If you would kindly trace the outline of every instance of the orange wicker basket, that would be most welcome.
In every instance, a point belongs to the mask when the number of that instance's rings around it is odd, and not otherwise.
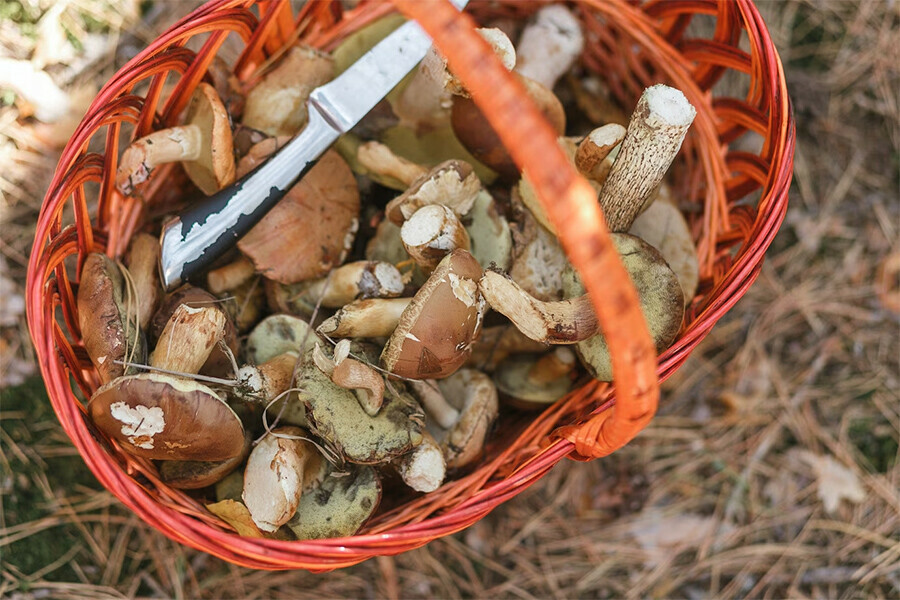
[[[471,525],[501,503],[527,488],[564,457],[587,460],[608,454],[631,440],[655,413],[659,381],[672,374],[715,324],[752,284],[785,213],[793,163],[794,127],[781,63],[761,17],[750,0],[654,0],[644,3],[621,0],[590,0],[574,4],[588,40],[581,64],[599,73],[623,107],[632,107],[644,88],[660,81],[681,89],[698,111],[675,168],[674,188],[692,226],[701,261],[701,283],[675,344],[655,358],[637,305],[636,296],[611,246],[600,209],[554,143],[554,135],[473,30],[473,22],[498,17],[527,18],[541,3],[510,0],[473,1],[463,16],[444,1],[396,0],[392,3],[362,2],[350,9],[337,0],[310,1],[295,15],[288,1],[214,0],[182,19],[122,68],[101,90],[66,148],[42,206],[28,270],[28,322],[50,398],[63,427],[100,482],[143,519],[170,538],[232,562],[254,568],[328,570],[354,564],[375,556],[401,553]],[[242,81],[288,45],[298,42],[329,49],[358,27],[397,9],[424,26],[469,89],[520,166],[527,166],[546,208],[575,267],[581,272],[613,351],[616,387],[592,381],[536,416],[504,416],[500,431],[477,470],[435,491],[378,514],[359,535],[341,539],[294,542],[239,537],[191,496],[161,483],[152,464],[123,453],[97,433],[86,416],[85,402],[99,382],[82,344],[74,300],[81,266],[91,250],[120,255],[152,204],[121,196],[112,185],[124,126],[135,137],[174,123],[228,35],[237,34],[244,49],[231,68]],[[742,92],[738,98],[717,93],[716,86],[726,74]],[[196,53],[186,46],[195,35],[204,41]],[[693,30],[713,30],[711,38],[694,37]],[[706,27],[690,27],[695,19]]]

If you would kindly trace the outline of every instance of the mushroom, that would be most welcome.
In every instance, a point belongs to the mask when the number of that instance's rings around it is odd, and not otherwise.
[[[306,321],[294,316],[283,314],[275,314],[260,321],[247,338],[246,346],[247,356],[251,362],[258,365],[286,352],[292,351],[302,353],[312,348],[315,342],[320,341],[318,337]]]
[[[251,146],[238,162],[236,168],[236,177],[240,179],[262,164],[273,154],[288,143],[292,138],[289,136],[278,136],[265,138]]]
[[[681,91],[658,83],[644,90],[631,117],[625,136],[613,165],[600,192],[599,201],[611,232],[623,232],[628,231],[637,215],[647,208],[668,169],[681,147],[684,138],[697,112]]]
[[[422,443],[407,454],[398,459],[395,465],[403,481],[412,489],[419,492],[429,493],[439,488],[443,482],[446,474],[446,462],[440,445],[430,433],[424,430]]]
[[[626,130],[623,126],[616,123],[611,123],[592,130],[578,145],[574,158],[574,163],[579,172],[591,181],[602,186],[605,181],[612,166],[614,157],[613,150],[619,146],[625,137]]]
[[[684,313],[684,296],[678,279],[657,250],[639,238],[626,234],[612,234],[612,241],[638,293],[642,311],[650,334],[656,345],[657,352],[661,353],[672,343],[681,327]],[[583,363],[593,377],[601,381],[612,381],[613,377],[609,350],[603,335],[599,334],[577,344],[576,350]],[[564,275],[564,288],[567,296],[584,294],[584,288],[574,271],[570,269]]]
[[[518,184],[513,190],[513,204],[520,203],[525,206],[532,217],[544,228],[555,236],[557,235],[556,229],[550,221],[543,206],[538,199],[535,191],[528,177],[527,171],[523,171],[521,179]],[[557,138],[557,142],[563,150],[570,162],[574,164],[577,147],[573,138],[562,136]]]
[[[314,348],[312,356],[315,364],[322,372],[330,377],[332,382],[342,388],[354,391],[363,410],[370,416],[376,416],[383,405],[385,387],[384,380],[380,374],[367,364],[348,357],[350,349],[350,340],[343,339],[335,346],[334,357],[328,357],[317,343]]]
[[[476,197],[471,210],[466,217],[461,218],[469,236],[471,253],[483,268],[487,268],[493,265],[504,272],[510,268],[513,244],[511,230],[508,222],[501,213],[496,203],[489,192],[482,190]]]
[[[133,285],[133,293],[137,301],[138,322],[142,331],[146,329],[163,296],[163,291],[158,272],[158,267],[160,247],[158,239],[154,236],[144,233],[137,233],[131,241],[129,248],[124,257],[124,262]]]
[[[333,337],[368,338],[388,337],[395,331],[402,315],[408,306],[413,302],[413,298],[393,298],[389,299],[372,299],[355,301],[344,306],[331,317],[322,322],[316,330],[320,334]]]
[[[413,181],[404,193],[388,203],[385,212],[387,218],[397,225],[401,225],[422,207],[433,205],[443,205],[451,209],[458,216],[463,216],[469,212],[477,196],[482,190],[481,182],[470,164],[460,160],[448,160],[434,167]]]
[[[101,386],[91,397],[88,410],[96,426],[131,454],[144,458],[164,460],[222,461],[241,455],[244,443],[244,431],[240,418],[211,388],[189,379],[154,373],[126,375]]]
[[[418,209],[403,225],[400,232],[401,240],[409,255],[425,271],[432,271],[442,259],[451,252],[457,249],[470,250],[470,242],[468,234],[452,209],[440,204],[431,204]]]
[[[242,498],[256,526],[263,532],[273,532],[289,521],[296,511],[305,488],[309,488],[322,478],[325,467],[323,458],[312,442],[306,440],[307,435],[304,430],[294,427],[281,427],[268,432],[250,453],[245,470]]]
[[[270,417],[282,423],[304,427],[308,425],[304,406],[295,394],[290,394],[275,402],[275,400],[290,389],[293,381],[295,368],[299,361],[299,354],[294,351],[287,351],[256,365],[245,365],[240,368],[236,378],[239,383],[233,393],[238,397],[248,402],[262,405]]]
[[[385,369],[397,376],[414,379],[446,377],[460,367],[468,358],[472,344],[479,334],[484,313],[484,302],[476,283],[483,272],[477,261],[466,250],[456,249],[444,258],[401,315],[400,320],[382,352],[381,361]]]
[[[355,261],[333,269],[325,278],[293,285],[291,302],[295,309],[299,307],[302,314],[311,314],[317,304],[327,308],[338,308],[350,303],[357,299],[380,298],[390,298],[398,296],[405,290],[401,274],[393,264],[382,261]]]
[[[150,321],[147,333],[150,342],[158,346],[157,341],[177,308],[183,304],[191,308],[214,307],[222,307],[222,301],[201,288],[185,285],[166,296]],[[232,357],[239,355],[240,347],[237,330],[230,316],[224,310],[225,318],[223,343],[213,348],[207,360],[199,370],[199,374],[220,377],[229,377],[234,375]],[[228,346],[228,353],[223,347]]]
[[[499,412],[497,391],[490,377],[474,369],[461,369],[443,380],[412,383],[426,414],[440,427],[434,436],[440,443],[448,469],[458,469],[470,464],[482,455],[485,439]]]
[[[384,404],[376,416],[369,416],[362,407],[355,393],[333,383],[330,377],[317,367],[309,350],[297,373],[297,385],[299,398],[305,405],[310,430],[320,438],[336,454],[348,461],[360,464],[375,464],[387,462],[406,453],[422,442],[423,415],[416,402],[398,384],[386,389]]]
[[[570,392],[573,386],[572,374],[577,364],[575,353],[567,347],[561,346],[554,349],[551,353],[543,355],[522,355],[510,356],[499,364],[493,375],[493,380],[506,403],[518,409],[539,409],[560,399]]]
[[[509,277],[497,272],[489,270],[484,273],[478,284],[479,289],[487,302],[493,309],[508,317],[513,324],[530,339],[547,344],[571,344],[588,339],[598,332],[598,323],[590,299],[586,294],[571,299],[553,302],[543,302],[531,296]]]
[[[554,301],[562,298],[562,273],[570,264],[556,236],[540,225],[530,211],[519,202],[515,190],[513,194],[514,223],[512,227],[513,249],[512,264],[508,274],[529,294],[539,300],[546,301]]]
[[[186,115],[185,124],[157,131],[135,141],[127,148],[120,159],[116,174],[116,187],[122,194],[129,195],[134,193],[135,186],[147,180],[156,167],[165,163],[180,162],[193,183],[206,195],[211,195],[234,181],[235,175],[232,134],[229,117],[215,90],[211,85],[201,82],[194,92]]]
[[[387,146],[377,141],[369,141],[360,144],[356,150],[356,157],[358,165],[364,169],[361,174],[368,176],[378,183],[392,189],[405,190],[414,182],[428,173],[427,168],[397,155]]]
[[[316,487],[304,491],[294,516],[288,521],[287,526],[298,540],[337,538],[355,535],[376,511],[382,496],[381,484],[375,469],[365,465],[348,465],[339,471],[328,464],[324,476]]]
[[[228,291],[219,294],[222,300],[222,307],[232,320],[239,332],[243,333],[251,329],[258,321],[265,307],[266,301],[265,287],[261,277],[257,275]]]
[[[313,89],[330,81],[335,75],[334,61],[331,57],[313,48],[295,45],[265,77],[247,93],[242,121],[244,125],[273,136],[285,135],[292,136],[299,132],[307,123],[308,117],[306,102]]]
[[[508,356],[516,354],[538,354],[544,352],[548,349],[547,345],[533,340],[524,335],[519,329],[512,325],[497,325],[483,329],[479,338],[473,346],[473,351],[466,365],[488,373],[493,372],[497,366],[501,362]]]
[[[696,291],[699,278],[699,268],[697,254],[689,227],[680,210],[671,202],[669,188],[663,184],[658,192],[659,199],[655,201],[642,213],[636,218],[628,233],[642,239],[659,251],[663,258],[676,275],[683,291],[685,303],[690,304]]]
[[[516,49],[517,59],[516,72],[552,90],[558,79],[569,70],[584,48],[584,38],[580,26],[580,21],[569,8],[561,5],[547,5],[538,10],[533,19],[523,30]]]
[[[236,469],[246,459],[250,452],[252,440],[248,431],[244,431],[244,445],[241,453],[231,458],[220,461],[190,461],[168,460],[160,462],[159,467],[160,480],[171,487],[178,489],[199,489],[213,485],[223,479]]]
[[[242,256],[230,263],[209,271],[207,275],[207,290],[213,294],[218,294],[232,290],[240,286],[251,279],[256,272],[252,262],[248,259]]]
[[[335,151],[327,151],[315,165],[238,244],[239,249],[253,262],[256,269],[268,278],[288,284],[324,276],[330,269],[342,263],[352,245],[357,230],[360,205],[356,180],[346,163]]]
[[[130,303],[126,302],[127,297],[124,280],[119,266],[102,253],[91,253],[85,260],[82,270],[77,293],[78,315],[83,344],[98,373],[101,383],[106,383],[125,374],[133,373],[134,369],[122,363],[143,363],[146,353],[144,337],[138,326],[138,305],[133,293]]]
[[[155,348],[149,358],[150,366],[179,373],[192,374],[199,372],[218,343],[224,339],[226,318],[224,313],[215,306],[206,306],[193,308],[185,304],[180,304],[173,313],[159,337]]]

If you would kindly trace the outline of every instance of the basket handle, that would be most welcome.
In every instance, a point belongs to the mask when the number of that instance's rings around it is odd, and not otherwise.
[[[476,25],[470,16],[459,12],[447,1],[391,0],[404,15],[419,22],[448,61],[450,68],[468,90],[520,168],[527,166],[529,177],[541,203],[557,231],[564,250],[581,276],[594,306],[600,326],[609,346],[617,393],[617,405],[594,415],[584,424],[561,427],[554,434],[573,442],[578,458],[590,459],[608,455],[626,444],[649,423],[657,408],[659,394],[656,352],[639,305],[638,295],[613,246],[605,220],[593,190],[568,161],[556,141],[556,135],[527,96],[523,87],[511,76],[475,29]]]

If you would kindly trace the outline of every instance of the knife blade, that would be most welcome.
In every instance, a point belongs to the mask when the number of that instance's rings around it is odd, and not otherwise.
[[[334,80],[313,90],[307,103],[309,117],[306,127],[271,158],[230,186],[195,204],[164,225],[160,240],[160,272],[164,287],[170,291],[205,270],[218,258],[235,245],[315,164],[318,159],[342,134],[347,132],[396,86],[424,57],[431,45],[431,38],[413,21],[409,21],[387,36]],[[450,0],[461,11],[469,0]]]

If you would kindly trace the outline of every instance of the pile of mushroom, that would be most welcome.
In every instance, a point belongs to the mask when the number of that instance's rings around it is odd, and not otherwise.
[[[353,535],[377,512],[382,496],[390,493],[392,506],[408,495],[428,493],[477,466],[491,451],[497,421],[512,411],[540,409],[563,398],[587,377],[612,380],[609,352],[590,302],[533,190],[436,49],[413,75],[319,161],[245,238],[200,281],[164,295],[156,273],[159,221],[147,222],[121,262],[91,253],[82,268],[77,301],[83,345],[97,370],[97,388],[87,407],[95,425],[119,450],[155,463],[161,483],[189,491],[241,535],[296,539]],[[515,46],[498,28],[480,30],[546,114],[574,166],[594,185],[660,353],[673,342],[698,284],[698,267],[691,231],[663,179],[695,114],[681,92],[659,84],[645,90],[627,127],[602,122],[566,138],[566,111],[553,90],[578,60],[584,43],[579,21],[565,6],[551,5],[538,10]],[[303,105],[311,90],[334,76],[401,21],[389,16],[350,37],[330,55],[297,45],[248,89],[229,84],[225,103],[212,85],[200,84],[180,126],[154,132],[132,143],[120,157],[117,184],[122,193],[134,195],[160,164],[178,162],[202,193],[211,194],[261,163],[307,123]],[[224,106],[241,107],[241,114],[228,115]]]

